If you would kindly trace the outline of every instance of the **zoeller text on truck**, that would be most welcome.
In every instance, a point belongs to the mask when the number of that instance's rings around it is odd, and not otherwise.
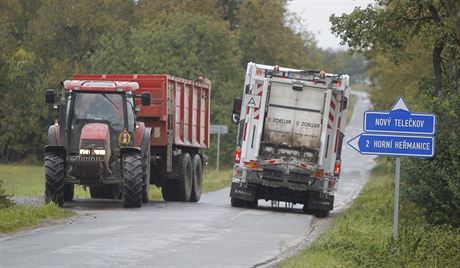
[[[272,200],[303,204],[305,213],[312,213],[319,217],[327,217],[333,208],[335,193],[339,179],[341,164],[340,156],[343,137],[341,130],[349,96],[349,75],[324,73],[323,71],[301,70],[249,63],[247,69],[242,98],[235,99],[232,120],[238,127],[237,141],[231,191],[231,205],[238,207],[244,206],[255,207],[258,199]]]

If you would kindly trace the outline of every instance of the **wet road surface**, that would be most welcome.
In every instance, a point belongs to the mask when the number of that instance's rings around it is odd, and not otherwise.
[[[252,267],[267,263],[300,244],[311,231],[314,216],[301,214],[301,205],[288,209],[271,207],[271,202],[259,202],[260,208],[254,209],[232,208],[229,203],[229,188],[218,191],[204,194],[199,203],[150,202],[139,209],[122,209],[120,202],[97,200],[78,200],[64,205],[76,210],[81,215],[63,223],[25,232],[0,239],[0,267]],[[342,155],[342,173],[336,198],[335,208],[340,209],[346,207],[359,192],[367,179],[368,173],[373,164],[373,157],[361,156],[345,143],[362,131],[362,116],[364,111],[370,109],[370,104],[365,93],[358,93],[358,101],[352,119],[345,131],[346,135]]]

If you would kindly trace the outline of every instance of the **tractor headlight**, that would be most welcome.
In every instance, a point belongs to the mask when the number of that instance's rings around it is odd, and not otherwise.
[[[80,149],[80,155],[84,155],[93,156],[97,155],[98,156],[104,156],[106,154],[106,150],[102,149]]]

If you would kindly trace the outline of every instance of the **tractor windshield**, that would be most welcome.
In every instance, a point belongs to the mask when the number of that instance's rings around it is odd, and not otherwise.
[[[74,111],[73,115],[72,122],[95,121],[104,121],[112,128],[117,131],[123,130],[125,126],[124,121],[124,116],[123,95],[119,94],[112,94],[106,93],[102,94],[90,93],[78,93],[74,95],[74,102],[73,107]]]
[[[124,93],[95,93],[74,91],[71,96],[70,109],[72,110],[70,124],[70,134],[69,147],[71,153],[77,153],[79,148],[80,135],[83,127],[89,123],[101,123],[109,125],[111,147],[112,147],[118,144],[118,136],[123,129],[127,128],[130,133],[133,133],[134,129],[134,123],[129,120],[126,123],[125,116],[125,109],[132,109],[126,105],[126,98]],[[129,111],[126,115],[130,116]]]

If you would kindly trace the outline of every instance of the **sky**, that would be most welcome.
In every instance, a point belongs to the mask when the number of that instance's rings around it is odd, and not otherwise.
[[[329,21],[329,16],[333,14],[339,15],[352,12],[355,6],[365,7],[369,4],[373,4],[374,0],[288,0],[288,7],[289,11],[297,13],[301,18],[308,31],[312,32],[316,38],[318,46],[324,49],[330,48],[335,49],[347,49],[347,47],[339,45],[340,39],[334,36],[331,32],[331,24]]]

